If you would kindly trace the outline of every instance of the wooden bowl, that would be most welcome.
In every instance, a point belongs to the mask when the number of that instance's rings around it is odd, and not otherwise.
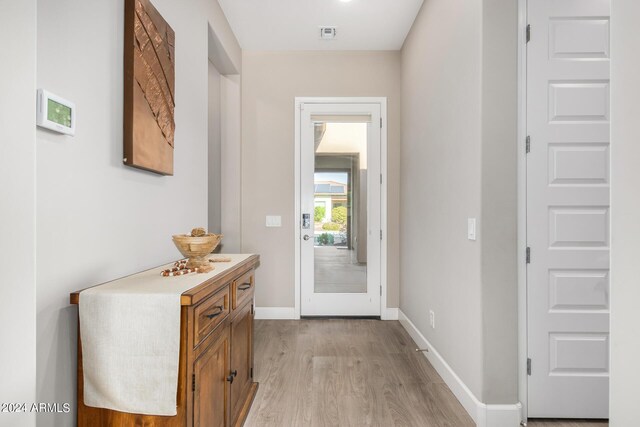
[[[224,235],[212,234],[208,234],[198,237],[194,237],[184,234],[172,236],[174,244],[183,256],[188,259],[186,268],[198,268],[200,272],[207,272],[213,269],[210,264],[207,257],[214,250],[221,240]]]

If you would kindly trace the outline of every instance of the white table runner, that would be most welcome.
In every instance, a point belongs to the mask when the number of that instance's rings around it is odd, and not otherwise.
[[[160,271],[173,267],[173,263],[81,291],[79,305],[84,383],[84,402],[87,406],[103,408],[132,413],[171,416],[177,413],[177,392],[180,338],[180,328],[181,294],[247,259],[250,255],[224,255],[217,256],[230,258],[231,262],[214,262],[214,271],[202,274],[194,273],[173,277],[160,277]]]

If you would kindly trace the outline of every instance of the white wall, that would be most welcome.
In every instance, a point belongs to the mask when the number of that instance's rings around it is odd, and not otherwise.
[[[481,231],[477,242],[469,241],[466,236],[467,217],[477,217],[481,226],[481,78],[482,4],[480,0],[429,0],[424,3],[402,49],[402,126],[401,167],[401,267],[400,309],[436,348],[476,397],[482,396],[483,349],[482,334]],[[436,330],[429,326],[429,309],[436,313]]]
[[[76,102],[78,110],[76,137],[67,137],[44,131],[37,132],[37,258],[37,400],[44,402],[71,402],[74,410],[70,415],[39,415],[38,425],[74,425],[76,353],[76,308],[68,305],[69,292],[179,258],[170,236],[207,223],[207,145],[208,21],[215,30],[225,30],[217,2],[156,0],[152,2],[176,32],[176,123],[174,177],[164,177],[122,166],[122,101],[123,1],[107,2],[89,2],[78,0],[38,0],[38,85]],[[239,63],[239,46],[230,57]],[[232,37],[220,37],[233,44]]]
[[[230,28],[217,2],[208,2],[211,16],[219,16],[214,21],[215,28],[209,25],[208,33],[209,83],[209,229],[225,236],[217,250],[226,253],[241,253],[241,81],[240,77],[241,67],[241,52]],[[229,40],[233,42],[229,48]]]
[[[516,207],[517,15],[516,3],[509,0],[429,0],[424,3],[402,49],[401,234],[401,266],[400,309],[435,348],[480,402],[491,404],[513,404],[517,402],[517,324]],[[467,240],[467,218],[476,218],[478,222],[477,241]],[[434,310],[436,329],[429,325],[429,310]]]
[[[399,226],[399,164],[400,120],[400,52],[387,51],[347,52],[243,52],[242,79],[242,184],[243,210],[242,229],[243,251],[261,253],[261,267],[256,273],[256,305],[260,307],[294,307],[294,220],[294,100],[295,96],[388,96],[388,237],[388,307],[398,307]],[[282,228],[265,228],[265,215],[282,215]]]
[[[35,298],[36,292],[35,269],[35,116],[36,14],[36,0],[0,0],[0,37],[3,41],[4,64],[0,69],[0,143],[3,153],[0,157],[0,243],[0,256],[5,265],[0,282],[0,340],[4,348],[0,353],[0,402],[23,402],[29,404],[36,401],[36,317]],[[0,427],[35,426],[35,413],[0,413]]]
[[[611,31],[611,168],[612,175],[611,192],[611,364],[610,391],[610,425],[614,427],[634,426],[638,424],[638,386],[640,382],[640,369],[637,364],[640,359],[640,343],[638,332],[639,318],[638,303],[640,299],[640,279],[638,273],[638,242],[640,238],[640,199],[638,195],[640,184],[640,128],[638,122],[640,107],[638,100],[640,96],[640,33],[637,20],[640,15],[640,3],[636,0],[612,0]]]
[[[490,404],[509,404],[518,402],[517,253],[517,30],[518,17],[517,2],[510,0],[483,0],[482,71],[482,141],[481,213],[480,234],[482,281],[483,385],[482,402]]]
[[[221,135],[221,75],[213,63],[209,61],[208,66],[208,176],[208,231],[216,233],[221,233],[221,190],[222,186],[221,159],[222,146]]]
[[[221,76],[221,167],[221,228],[224,235],[223,242],[223,251],[227,253],[240,253],[242,248],[241,229],[241,215],[242,209],[241,202],[242,180],[241,145],[241,79],[239,74]]]

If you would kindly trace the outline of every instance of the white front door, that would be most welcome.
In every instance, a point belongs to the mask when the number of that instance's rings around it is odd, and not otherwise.
[[[532,370],[528,379],[528,416],[534,418],[608,418],[609,358],[609,251],[610,245],[609,166],[609,0],[528,0],[527,12],[531,33],[527,49],[527,130],[530,137],[530,151],[527,157],[527,238],[530,256],[527,272],[528,353]]]
[[[380,103],[301,103],[300,108],[300,232],[300,252],[301,316],[380,316],[381,273],[381,204],[380,163],[381,131],[380,127],[381,107]]]

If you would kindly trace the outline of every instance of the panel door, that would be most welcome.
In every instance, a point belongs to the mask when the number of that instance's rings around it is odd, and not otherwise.
[[[528,417],[589,418],[606,418],[608,414],[609,338],[609,182],[609,0],[528,0],[528,21],[531,26],[531,38],[527,46],[527,130],[530,137],[530,152],[527,158],[527,239],[531,254],[527,271],[528,327],[528,351],[532,366],[528,384]]]
[[[253,317],[252,304],[249,302],[239,309],[239,313],[231,323],[231,374],[234,378],[231,384],[230,389],[232,424],[234,424],[238,417],[245,401],[251,385],[253,381],[252,374],[253,357],[252,352],[253,326]]]
[[[194,363],[195,384],[194,399],[194,427],[227,427],[229,423],[229,383],[227,379],[229,372],[229,327],[225,327],[218,333],[212,346],[199,357]]]

